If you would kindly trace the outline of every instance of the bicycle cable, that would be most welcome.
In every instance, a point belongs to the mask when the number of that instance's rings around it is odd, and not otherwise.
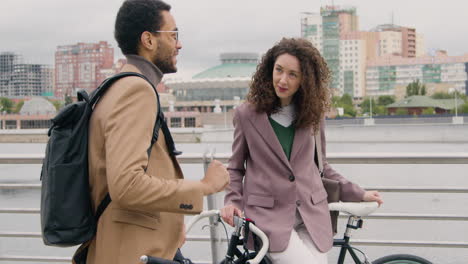
[[[364,264],[371,264],[368,259],[368,257],[364,252],[357,248],[353,247],[350,247],[353,249],[361,253],[364,257]]]
[[[225,224],[222,220],[221,222],[221,218],[219,216],[218,218],[218,222],[220,222],[222,224],[225,231],[227,242],[228,246],[230,243],[230,241],[227,229]]]

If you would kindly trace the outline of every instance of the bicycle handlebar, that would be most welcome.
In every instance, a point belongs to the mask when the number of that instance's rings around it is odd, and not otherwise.
[[[259,264],[266,254],[268,250],[269,246],[269,240],[265,233],[262,231],[251,222],[249,225],[250,230],[260,238],[262,242],[262,247],[257,254],[255,258],[250,260],[245,263],[249,264]],[[187,226],[186,233],[187,233],[193,228],[194,224],[204,218],[209,217],[216,216],[220,219],[220,210],[211,210],[209,211],[204,211],[198,215],[193,217]],[[238,230],[240,233],[240,229],[244,226],[245,220],[246,219],[234,216],[234,222],[236,231]]]

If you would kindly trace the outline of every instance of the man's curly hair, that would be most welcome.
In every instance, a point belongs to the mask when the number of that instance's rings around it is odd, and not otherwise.
[[[257,112],[264,112],[269,115],[278,112],[281,106],[279,97],[276,95],[273,84],[273,70],[276,59],[281,55],[286,53],[296,57],[300,63],[302,78],[300,86],[292,100],[295,106],[295,119],[293,123],[296,128],[302,128],[313,127],[314,130],[318,130],[320,122],[330,105],[330,92],[328,87],[328,83],[330,76],[330,72],[325,61],[316,48],[308,41],[304,39],[290,38],[284,38],[270,49],[267,52],[262,58],[253,77],[247,97],[247,101],[255,106]]]
[[[127,55],[132,54],[138,55],[138,48],[140,41],[141,34],[145,31],[155,32],[161,28],[165,22],[162,15],[162,11],[171,11],[171,6],[160,0],[125,0],[119,10],[116,18],[114,36],[123,54]]]

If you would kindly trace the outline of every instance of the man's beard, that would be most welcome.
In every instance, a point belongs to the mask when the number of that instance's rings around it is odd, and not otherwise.
[[[158,52],[158,53],[154,59],[153,62],[161,71],[164,74],[173,73],[177,72],[177,67],[173,64],[172,59],[173,58],[163,51],[162,52]]]

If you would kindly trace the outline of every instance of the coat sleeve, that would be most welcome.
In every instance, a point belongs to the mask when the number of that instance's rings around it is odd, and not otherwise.
[[[157,175],[148,175],[145,171],[149,158],[147,152],[150,143],[155,122],[157,109],[155,92],[151,86],[143,80],[138,79],[132,82],[125,82],[126,87],[116,87],[108,94],[113,96],[111,109],[107,116],[104,129],[106,161],[106,170],[109,192],[112,200],[122,207],[138,211],[149,212],[162,211],[178,213],[199,213],[203,208],[203,194],[200,182],[177,179],[175,175],[167,177],[161,177]],[[158,166],[168,166],[165,164],[158,164]]]
[[[321,143],[322,141],[321,147],[323,163],[324,177],[335,180],[339,181],[341,183],[341,187],[340,200],[346,202],[358,202],[363,200],[365,190],[358,185],[351,182],[334,170],[331,166],[327,161],[326,156],[326,149],[325,126],[325,120],[322,120],[320,129],[321,137]]]
[[[231,204],[242,210],[243,210],[244,206],[243,201],[243,179],[246,171],[245,165],[248,155],[248,147],[242,125],[243,121],[241,115],[240,107],[238,107],[235,112],[233,117],[234,133],[234,138],[232,146],[232,155],[229,160],[229,163],[227,169],[229,173],[230,177],[230,183],[226,189],[226,193],[224,201],[224,204],[227,205]]]

